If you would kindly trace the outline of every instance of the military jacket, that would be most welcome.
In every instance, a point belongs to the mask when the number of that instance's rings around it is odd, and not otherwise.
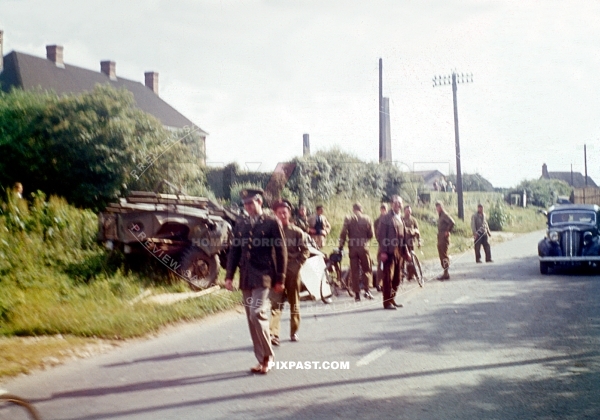
[[[374,224],[374,232],[376,236],[380,222],[385,215],[382,215],[375,219]]]
[[[404,224],[401,217],[390,210],[386,215],[381,217],[377,232],[377,239],[379,243],[379,253],[398,254],[400,253],[400,247],[404,245],[404,243],[406,233]]]
[[[309,233],[309,227],[308,220],[309,219],[305,218],[304,219],[298,216],[299,217],[295,218],[295,225],[300,228],[303,232]]]
[[[438,240],[445,239],[445,232],[451,232],[456,222],[444,211],[442,211],[439,216],[437,224],[438,230]]]
[[[226,278],[232,278],[237,268],[240,268],[240,289],[247,290],[264,287],[272,287],[277,283],[284,283],[287,264],[287,251],[282,228],[274,217],[261,214],[253,226],[248,216],[241,216],[236,222],[227,261],[227,271]]]
[[[339,241],[339,248],[343,248],[345,244],[346,238],[348,238],[348,242],[349,248],[364,248],[368,247],[370,239],[374,237],[373,230],[373,224],[371,218],[361,212],[357,212],[345,218]]]
[[[413,245],[413,240],[420,237],[420,233],[417,219],[411,215],[409,218],[403,217],[403,223],[404,223],[407,236],[406,241],[408,245]]]
[[[477,212],[471,217],[471,227],[473,235],[489,235],[490,233],[489,227],[486,218],[485,214],[481,214]]]
[[[302,265],[308,258],[310,254],[307,243],[307,238],[300,228],[291,224],[282,228],[284,234],[287,252],[287,271],[293,270],[298,271]]]

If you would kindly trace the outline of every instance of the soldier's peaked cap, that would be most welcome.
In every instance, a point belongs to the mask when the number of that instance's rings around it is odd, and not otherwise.
[[[264,194],[264,190],[259,188],[246,188],[248,189],[243,189],[240,193],[240,197],[243,203],[247,203]]]
[[[285,199],[281,199],[283,200],[278,200],[273,203],[272,206],[273,211],[275,211],[279,208],[282,207],[286,207],[291,211],[293,211],[293,207],[290,201],[289,201]]]

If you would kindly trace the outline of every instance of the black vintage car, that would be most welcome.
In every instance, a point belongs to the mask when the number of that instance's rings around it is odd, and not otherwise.
[[[547,223],[548,229],[546,237],[538,243],[538,252],[540,264],[540,272],[547,275],[550,269],[561,266],[566,267],[595,267],[600,266],[600,207],[596,205],[579,204],[556,205],[550,208],[547,214]]]

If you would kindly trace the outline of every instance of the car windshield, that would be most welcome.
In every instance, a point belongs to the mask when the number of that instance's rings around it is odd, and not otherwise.
[[[557,211],[552,213],[550,220],[552,225],[575,223],[596,224],[596,216],[595,212],[587,211],[574,211]]]

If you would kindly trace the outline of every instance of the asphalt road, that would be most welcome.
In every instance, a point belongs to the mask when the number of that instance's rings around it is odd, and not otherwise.
[[[600,280],[598,276],[561,274],[540,276],[535,247],[542,234],[538,232],[493,247],[494,264],[475,264],[472,252],[454,258],[449,282],[428,281],[422,290],[409,283],[399,300],[406,306],[394,312],[381,309],[381,294],[375,303],[356,304],[347,297],[329,306],[305,303],[299,343],[283,340],[276,352],[278,362],[315,362],[307,369],[276,369],[265,376],[249,374],[249,367],[255,364],[245,317],[235,311],[179,329],[167,335],[127,346],[110,353],[13,380],[2,387],[31,399],[46,419],[151,419],[258,418],[277,419],[314,418],[501,419],[600,419]],[[348,362],[348,369],[324,369],[325,363]],[[285,315],[282,334],[289,332],[289,321]]]

